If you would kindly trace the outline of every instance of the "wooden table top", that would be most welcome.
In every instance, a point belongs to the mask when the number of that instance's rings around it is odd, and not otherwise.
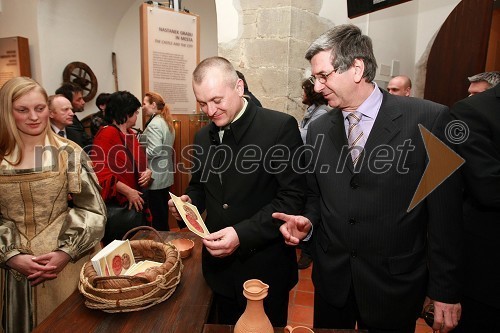
[[[203,333],[233,333],[233,325],[220,325],[206,324],[204,327]],[[313,329],[314,333],[357,333],[368,332],[363,330],[333,329]],[[284,333],[284,328],[274,328],[274,333]]]
[[[201,270],[201,259],[202,243],[200,237],[190,232],[159,232],[164,242],[176,238],[190,238],[196,243],[190,258],[183,259],[184,267],[180,282],[172,296],[163,302],[145,310],[125,313],[108,313],[98,310],[89,309],[84,304],[84,298],[77,290],[39,325],[34,329],[35,333],[47,332],[96,333],[142,332],[191,333],[202,333],[203,327],[207,320],[212,300],[212,292],[204,280]],[[131,239],[153,239],[149,231],[141,231]]]

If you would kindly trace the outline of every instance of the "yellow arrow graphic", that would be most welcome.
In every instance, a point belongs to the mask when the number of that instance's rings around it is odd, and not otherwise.
[[[462,165],[466,161],[423,126],[418,124],[424,143],[429,160],[428,164],[407,210],[408,213],[423,200]]]

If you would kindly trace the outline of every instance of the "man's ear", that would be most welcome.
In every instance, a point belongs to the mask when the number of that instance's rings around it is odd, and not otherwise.
[[[238,79],[238,81],[237,81],[235,89],[237,90],[239,96],[242,97],[244,94],[244,84],[242,79]]]
[[[353,66],[355,72],[354,73],[354,81],[357,83],[359,83],[363,78],[365,66],[364,65],[364,61],[361,59],[356,58],[354,61]]]

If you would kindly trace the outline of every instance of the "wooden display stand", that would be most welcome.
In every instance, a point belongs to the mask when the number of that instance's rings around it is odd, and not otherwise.
[[[7,81],[13,77],[22,76],[31,77],[30,57],[29,50],[29,43],[27,38],[16,36],[18,37],[12,37],[0,38],[0,88]]]

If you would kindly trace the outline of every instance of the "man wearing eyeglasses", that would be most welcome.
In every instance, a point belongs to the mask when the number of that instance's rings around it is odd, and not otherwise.
[[[448,332],[457,325],[460,315],[460,283],[461,216],[460,211],[461,183],[458,175],[452,174],[425,199],[410,211],[408,207],[428,163],[426,151],[419,128],[419,123],[443,140],[443,128],[450,119],[447,107],[429,101],[394,96],[379,88],[374,81],[377,66],[370,38],[354,25],[340,25],[324,33],[310,45],[305,57],[310,61],[315,91],[320,91],[333,109],[318,122],[311,123],[306,140],[310,143],[323,136],[323,144],[314,148],[310,157],[317,165],[307,176],[309,189],[307,205],[303,217],[276,213],[272,216],[284,221],[281,230],[286,244],[296,245],[301,241],[312,241],[314,297],[314,327],[351,329],[357,326],[370,332],[398,332],[413,333],[426,296],[433,300],[435,311],[433,329]]]

